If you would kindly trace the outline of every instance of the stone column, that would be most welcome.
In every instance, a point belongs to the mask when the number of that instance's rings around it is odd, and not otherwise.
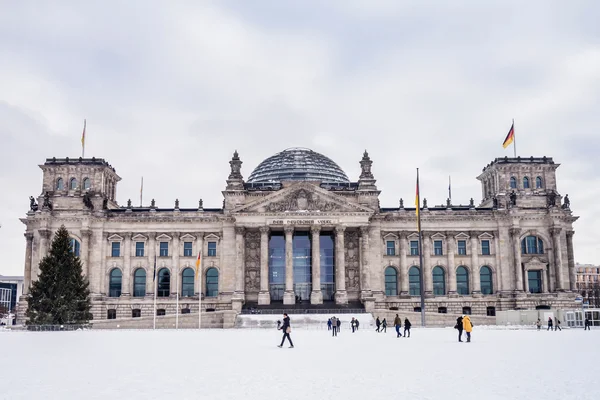
[[[553,249],[555,273],[556,277],[556,291],[562,291],[565,289],[564,280],[562,261],[562,253],[560,237],[562,229],[560,228],[552,228],[551,231],[553,242]]]
[[[204,234],[203,232],[196,232],[196,244],[197,250],[196,258],[200,253],[201,257],[200,270],[197,274],[197,278],[195,284],[195,293],[197,296],[202,294],[203,290],[202,286],[204,278],[204,262],[205,262],[203,242]]]
[[[543,279],[542,286],[542,293],[548,293],[549,291],[549,268],[547,267],[542,270],[542,281]]]
[[[370,272],[369,265],[369,236],[370,226],[360,226],[360,242],[361,246],[360,253],[360,276],[361,296],[363,299],[366,298],[371,297]]]
[[[569,290],[576,291],[576,272],[574,255],[573,246],[573,239],[574,231],[570,230],[566,232],[567,251],[568,259],[569,285]]]
[[[90,266],[89,256],[90,242],[90,238],[92,234],[92,231],[88,229],[84,229],[80,231],[82,240],[80,251],[80,258],[82,262],[83,266],[82,271],[84,275],[88,277],[88,282],[92,281],[91,280],[90,276],[92,272]]]
[[[236,257],[235,268],[235,289],[234,296],[238,299],[244,299],[244,263],[245,259],[244,255],[245,251],[245,241],[244,236],[245,232],[245,228],[237,226],[235,228]]]
[[[148,234],[148,247],[147,251],[148,257],[148,265],[146,281],[146,296],[153,298],[157,282],[153,280],[155,257],[156,259],[156,233],[152,232]],[[158,274],[158,265],[156,268],[156,274]],[[107,259],[104,256],[103,260]],[[159,278],[156,276],[156,280]]]
[[[29,294],[29,290],[32,283],[31,281],[32,277],[32,255],[33,237],[33,233],[27,231],[24,235],[26,239],[26,250],[25,261],[24,276],[24,280],[23,295]]]
[[[424,288],[426,296],[433,296],[433,279],[432,275],[431,254],[431,232],[422,232],[423,246],[422,244],[423,256],[423,264]]]
[[[478,255],[479,247],[478,245],[479,239],[477,232],[470,232],[471,254],[471,270],[472,294],[477,297],[481,296],[480,280],[479,265],[479,259]]]
[[[513,244],[513,253],[514,277],[515,281],[514,290],[517,292],[523,292],[524,288],[523,269],[521,263],[521,248],[519,239],[520,233],[520,228],[510,228],[510,233]]]
[[[447,232],[447,254],[448,274],[448,278],[449,288],[448,295],[453,297],[457,297],[457,284],[456,277],[455,258],[456,240],[455,242],[454,232]]]
[[[270,304],[269,277],[269,227],[263,226],[259,228],[261,238],[260,243],[260,289],[258,297],[258,305],[266,305]]]
[[[335,230],[336,234],[335,257],[335,298],[336,304],[347,304],[348,302],[346,288],[345,275],[345,242],[344,233],[346,228],[343,226],[336,226]]]
[[[494,249],[495,253],[496,267],[495,269],[496,273],[492,276],[496,279],[493,279],[493,293],[500,292],[504,290],[503,281],[503,273],[505,273],[501,264],[501,250],[500,246],[499,239],[500,232],[499,231],[495,234],[494,241]]]
[[[409,294],[408,264],[407,263],[407,254],[408,248],[407,233],[403,231],[400,231],[399,234],[400,270],[400,285],[401,289],[400,294],[402,296],[408,296]]]
[[[180,234],[177,232],[173,232],[171,235],[173,239],[173,251],[171,256],[172,260],[172,275],[177,279],[171,285],[171,295],[174,296],[181,292],[182,280],[181,281],[179,260],[180,256]],[[179,310],[176,311],[179,312]]]
[[[321,288],[321,277],[320,254],[320,236],[321,226],[313,225],[311,228],[311,240],[312,262],[312,281],[311,304],[323,304],[323,298]]]
[[[37,281],[39,274],[39,262],[41,262],[43,258],[47,255],[48,251],[49,241],[51,235],[51,231],[48,229],[38,229],[39,241],[38,250],[38,256],[37,265],[32,265],[32,281]]]
[[[524,291],[525,293],[529,293],[529,288],[528,275],[528,271],[526,268],[524,271],[525,278],[524,281]]]
[[[286,264],[285,271],[285,288],[283,302],[285,304],[295,304],[295,295],[293,285],[293,234],[294,230],[293,226],[284,226],[285,238],[285,260]]]
[[[130,283],[131,271],[131,244],[132,232],[127,232],[123,234],[124,238],[123,259],[123,271],[122,280],[121,297],[129,297],[131,293]]]

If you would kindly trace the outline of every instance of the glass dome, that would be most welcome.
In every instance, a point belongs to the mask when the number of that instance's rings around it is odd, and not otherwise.
[[[255,170],[250,175],[247,181],[249,183],[263,183],[280,182],[286,180],[321,181],[326,182],[349,183],[349,179],[344,172],[337,164],[327,157],[323,155],[306,148],[289,148],[270,157],[261,162]]]

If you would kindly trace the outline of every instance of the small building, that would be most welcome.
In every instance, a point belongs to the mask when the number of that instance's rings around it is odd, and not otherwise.
[[[24,276],[4,276],[0,275],[0,308],[11,314],[15,317],[17,313],[18,302],[23,292],[24,284]],[[14,319],[10,324],[17,323]]]

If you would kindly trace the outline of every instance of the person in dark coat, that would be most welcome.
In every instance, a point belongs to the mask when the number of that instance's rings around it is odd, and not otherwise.
[[[381,323],[379,319],[379,317],[377,317],[376,320],[376,332],[380,332],[380,329]]]
[[[338,317],[337,322],[337,333],[339,333],[341,328],[341,321]]]
[[[356,326],[356,322],[354,318],[354,316],[351,320],[351,325],[352,333],[356,332],[355,331]]]
[[[410,320],[409,322],[408,318],[405,318],[404,325],[404,337],[410,337],[410,333],[411,325]]]
[[[548,331],[552,330],[553,326],[553,322],[552,317],[549,317],[548,322],[548,326],[547,331]]]
[[[359,323],[358,319],[355,319],[355,323],[356,329],[357,331],[359,327]]]
[[[329,331],[332,330],[332,322],[330,318],[327,322],[328,329]]]
[[[335,316],[333,316],[330,320],[332,327],[332,337],[335,336],[337,336],[338,327],[337,326],[337,320]]]
[[[402,336],[400,332],[402,321],[401,323],[401,319],[397,313],[396,316],[394,320],[394,323],[395,329],[397,333],[397,338]]]
[[[585,318],[584,326],[584,330],[590,330],[590,322],[588,318]]]
[[[555,317],[555,321],[554,328],[555,332],[557,330],[563,331],[562,330],[560,326],[560,322],[561,323],[559,319]]]
[[[281,348],[283,345],[286,338],[287,338],[290,344],[290,348],[294,348],[294,346],[290,336],[291,330],[290,323],[290,319],[286,313],[284,313],[283,316],[283,324],[280,329],[283,331],[283,335],[281,343],[278,347]]]
[[[458,331],[458,341],[461,342],[462,342],[463,327],[463,320],[462,316],[461,316],[457,318],[455,327]]]
[[[385,334],[387,331],[387,322],[385,317],[382,322],[382,330]]]

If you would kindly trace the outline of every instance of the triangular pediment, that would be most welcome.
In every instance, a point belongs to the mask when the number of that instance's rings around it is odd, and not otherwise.
[[[532,257],[526,264],[525,262],[525,266],[527,270],[543,270],[546,268],[546,264],[544,261],[537,257]]]
[[[146,241],[147,239],[147,237],[141,234],[136,234],[132,237],[132,241],[139,241],[137,242]]]
[[[172,240],[172,237],[163,233],[164,234],[161,234],[156,237],[156,241],[168,241]]]
[[[108,237],[108,241],[123,241],[123,237],[117,234],[113,234]]]
[[[233,210],[233,213],[239,212],[244,213],[292,213],[325,212],[331,213],[340,212],[349,212],[372,213],[375,211],[364,206],[350,202],[341,196],[334,194],[311,183],[305,182],[298,183],[245,205],[241,205]]]
[[[195,236],[186,233],[185,235],[184,233],[184,235],[180,237],[180,240],[184,241],[185,240],[194,240],[196,239]]]

